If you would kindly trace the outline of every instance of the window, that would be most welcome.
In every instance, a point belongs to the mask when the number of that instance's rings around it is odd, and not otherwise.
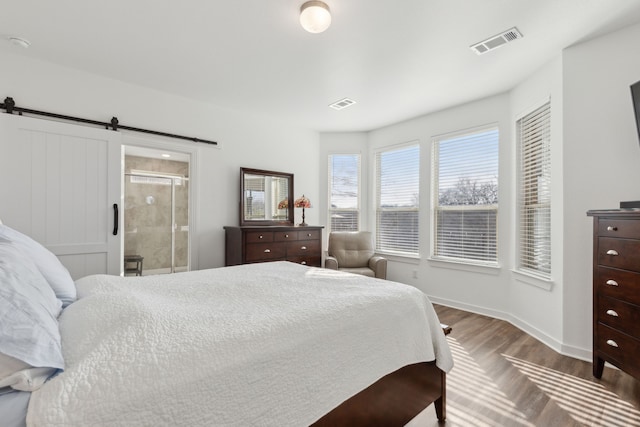
[[[359,186],[360,172],[360,154],[334,154],[329,156],[329,227],[330,231],[359,231],[360,209]]]
[[[550,102],[518,120],[516,129],[519,148],[520,164],[518,178],[519,241],[518,262],[518,270],[546,279],[550,279],[551,269],[551,178],[550,169],[551,165],[550,144]]]
[[[433,258],[472,263],[497,264],[498,168],[499,132],[497,128],[489,128],[470,133],[446,136],[433,141],[434,225]]]
[[[419,188],[420,152],[418,144],[399,148],[376,152],[376,251],[401,255],[418,256],[419,252],[419,236],[418,232],[419,214]]]

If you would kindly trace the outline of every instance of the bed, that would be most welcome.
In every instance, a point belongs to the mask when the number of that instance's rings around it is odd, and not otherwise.
[[[17,390],[31,394],[24,421],[28,426],[141,425],[237,426],[258,425],[290,426],[319,425],[403,425],[434,401],[438,418],[445,418],[445,375],[453,366],[451,354],[433,307],[425,295],[414,287],[397,283],[286,262],[271,262],[156,276],[128,277],[93,275],[69,284],[51,286],[51,294],[39,288],[51,278],[18,280],[38,290],[27,292],[27,299],[53,299],[60,302],[38,303],[35,312],[45,306],[48,313],[37,321],[47,323],[49,344],[37,350],[39,357],[30,359],[11,346],[13,329],[1,328],[0,353],[22,361],[29,366],[21,372],[48,369],[26,386],[18,384]],[[0,228],[0,279],[3,284],[16,282],[18,257],[11,258],[11,252],[34,250],[19,245]],[[1,291],[0,308],[9,307],[10,292]],[[50,362],[42,360],[48,351],[54,353]],[[33,276],[43,268],[25,268]],[[43,259],[48,257],[24,257],[20,259]]]

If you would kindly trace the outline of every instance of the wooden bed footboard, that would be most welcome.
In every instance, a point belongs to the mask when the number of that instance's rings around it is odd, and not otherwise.
[[[341,404],[314,423],[313,427],[328,426],[404,426],[429,405],[433,402],[438,420],[443,421],[446,417],[446,374],[436,366],[434,362],[423,362],[403,367],[394,372],[387,375]]]

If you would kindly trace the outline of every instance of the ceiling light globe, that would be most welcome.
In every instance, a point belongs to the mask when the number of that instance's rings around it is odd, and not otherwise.
[[[300,13],[300,23],[305,30],[311,33],[320,33],[326,30],[331,25],[331,16],[329,8],[327,4],[321,1],[307,1],[301,6]]]

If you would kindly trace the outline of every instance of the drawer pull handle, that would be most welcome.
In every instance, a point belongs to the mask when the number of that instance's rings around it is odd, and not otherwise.
[[[616,256],[618,256],[619,255],[617,251],[612,249],[611,249],[606,252],[607,255]]]
[[[308,233],[307,236],[310,237],[313,235],[310,233]]]
[[[290,236],[287,234],[285,234],[285,238],[288,238]]]
[[[612,279],[608,280],[607,279],[606,285],[611,286],[618,286],[618,283],[614,280],[610,280]]]
[[[613,340],[609,339],[611,340],[607,340],[606,343],[610,346],[615,347],[619,347],[617,343]]]
[[[302,246],[301,249],[302,250],[307,250],[307,247],[306,246]]]
[[[263,235],[261,235],[260,234],[259,239],[263,239]]]
[[[610,309],[606,311],[606,314],[614,317],[619,317],[618,313],[615,311],[611,309]]]
[[[617,231],[617,227],[613,226],[608,226],[607,229],[607,231]]]
[[[301,264],[303,265],[307,265],[307,262],[306,261],[302,261]]]
[[[265,248],[264,253],[269,253],[272,251],[270,249],[266,249]]]

